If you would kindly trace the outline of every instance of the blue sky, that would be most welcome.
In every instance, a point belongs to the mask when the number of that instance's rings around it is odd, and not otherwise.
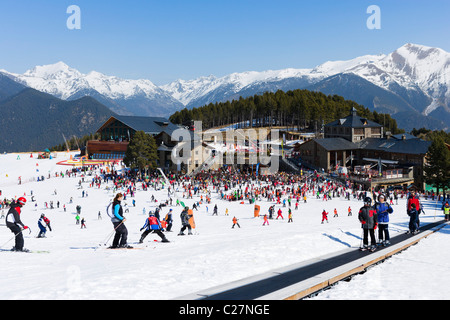
[[[221,76],[235,72],[290,68],[310,68],[329,60],[344,60],[367,54],[389,53],[408,42],[438,47],[450,52],[450,0],[369,0],[322,0],[312,1],[290,0],[172,0],[133,0],[124,1],[86,0],[0,0],[0,68],[13,72],[22,73],[36,65],[50,64],[61,60],[84,73],[94,70],[110,75],[131,79],[146,78],[159,85],[178,79],[190,79],[211,74]],[[370,5],[378,5],[381,10],[381,30],[369,30],[365,24],[370,15],[365,12]],[[81,10],[81,30],[69,30],[65,23],[70,16],[66,11],[70,5],[78,5]]]

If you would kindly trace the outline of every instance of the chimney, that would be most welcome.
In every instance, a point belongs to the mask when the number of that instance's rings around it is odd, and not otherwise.
[[[391,132],[390,131],[386,131],[386,138],[388,141],[391,137]]]

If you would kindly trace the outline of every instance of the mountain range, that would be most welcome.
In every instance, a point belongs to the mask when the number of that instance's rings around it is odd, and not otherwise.
[[[29,87],[66,101],[75,101],[86,96],[92,97],[115,113],[123,115],[158,116],[166,117],[183,108],[197,107],[216,102],[221,102],[262,93],[268,91],[302,89],[320,91],[326,94],[337,94],[378,112],[388,113],[397,120],[399,127],[409,130],[422,127],[449,130],[450,118],[450,53],[438,48],[408,43],[389,54],[367,55],[344,61],[329,61],[310,69],[289,69],[233,73],[220,78],[212,75],[190,80],[177,80],[166,85],[158,86],[146,79],[132,80],[110,76],[94,71],[84,74],[62,62],[43,66],[37,66],[20,75],[0,69],[0,80],[7,78],[13,82],[1,81],[0,86],[0,101],[10,93],[15,95],[20,88]]]

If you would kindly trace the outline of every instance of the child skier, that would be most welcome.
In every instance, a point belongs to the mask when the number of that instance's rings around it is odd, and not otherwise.
[[[280,207],[279,210],[277,212],[277,216],[276,220],[280,217],[281,217],[283,221],[284,219],[283,215],[282,217],[282,211]]]
[[[149,212],[149,216],[146,220],[144,226],[139,230],[141,231],[145,229],[144,233],[141,236],[139,243],[143,243],[143,242],[145,238],[148,234],[153,232],[157,234],[162,240],[160,241],[165,242],[169,242],[161,230],[161,224],[159,220],[158,220],[153,212]]]
[[[377,227],[378,221],[377,212],[371,205],[372,200],[369,196],[364,199],[364,206],[359,210],[358,218],[361,223],[363,230],[363,246],[359,249],[363,251],[369,249],[372,251],[376,251],[376,246],[375,231]],[[368,246],[368,239],[369,233],[371,240],[371,247]]]
[[[233,223],[232,228],[236,227],[234,226],[237,225],[240,229],[240,226],[238,222],[238,220],[234,215],[233,219]]]
[[[182,227],[178,235],[184,235],[184,231],[187,227],[188,229],[188,235],[192,235],[192,228],[189,222],[190,217],[188,210],[190,209],[187,207],[185,207],[181,213],[180,215],[182,226]]]
[[[322,213],[322,220],[321,224],[323,224],[326,219],[327,223],[329,222],[327,216],[328,214],[325,210],[325,208]]]
[[[265,213],[264,218],[263,227],[265,224],[269,225],[267,213],[266,215]]]
[[[40,218],[38,221],[38,226],[40,230],[39,234],[38,234],[37,238],[44,238],[47,230],[47,225],[51,231],[49,226],[50,220],[47,218],[46,218],[44,214],[41,214]],[[48,220],[48,224],[47,222]]]
[[[416,234],[418,231],[418,221],[419,213],[416,208],[416,204],[414,203],[412,203],[409,211],[407,212],[410,218],[409,225],[409,232],[407,233]]]

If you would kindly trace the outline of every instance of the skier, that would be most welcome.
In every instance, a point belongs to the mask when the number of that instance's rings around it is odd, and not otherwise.
[[[81,227],[79,228],[86,228],[84,216],[81,220]]]
[[[192,228],[189,222],[190,217],[191,217],[188,213],[189,208],[187,207],[185,207],[181,213],[180,215],[182,226],[182,227],[178,235],[184,235],[184,231],[187,227],[188,229],[188,235],[192,235]]]
[[[369,196],[364,199],[364,206],[360,208],[359,215],[358,213],[358,218],[361,223],[363,231],[363,247],[359,248],[363,251],[369,249],[372,251],[376,251],[376,246],[375,231],[377,227],[378,220],[377,219],[377,212],[371,205],[372,200]],[[368,246],[368,239],[369,233],[371,240],[371,247]]]
[[[416,208],[415,208],[420,215],[421,210],[422,211],[423,211],[419,199],[417,194],[416,196],[416,191],[415,189],[411,189],[410,194],[407,201],[407,214],[410,216],[411,205],[414,203]],[[419,227],[420,222],[419,217],[417,220],[417,224]]]
[[[146,220],[144,226],[139,230],[141,231],[145,229],[145,230],[141,236],[139,243],[143,243],[144,240],[148,234],[153,232],[157,234],[162,240],[160,241],[165,242],[169,242],[161,230],[161,224],[159,220],[156,217],[154,213],[150,212],[149,216]]]
[[[113,201],[113,218],[111,218],[114,227],[115,233],[114,239],[112,244],[109,248],[113,249],[118,248],[132,248],[131,246],[127,245],[127,241],[128,231],[124,223],[126,220],[123,214],[123,209],[121,205],[121,201],[123,200],[123,193],[118,193],[115,197]]]
[[[388,226],[389,222],[389,216],[393,211],[392,207],[384,201],[386,200],[384,195],[380,194],[378,197],[378,203],[376,203],[375,208],[377,212],[378,222],[379,231],[378,232],[379,244],[386,246],[390,244],[390,239]]]
[[[326,219],[327,223],[329,222],[327,216],[328,214],[325,210],[325,208],[322,212],[322,220],[321,224],[323,224]]]
[[[15,235],[15,245],[12,249],[12,251],[28,252],[29,250],[24,248],[24,239],[22,233],[23,230],[28,229],[28,226],[25,226],[20,219],[21,209],[26,203],[26,199],[23,197],[19,197],[15,203],[14,201],[10,204],[10,208],[6,216],[6,225]]]
[[[40,238],[45,237],[45,236],[47,229],[48,226],[50,230],[51,230],[49,226],[50,220],[47,218],[46,218],[44,214],[41,214],[40,218],[38,221],[38,226],[40,230],[39,234],[38,234],[37,238]],[[48,224],[47,222],[48,220]]]
[[[168,213],[166,215],[165,220],[167,224],[166,231],[171,232],[172,225],[173,221],[172,216],[172,209],[170,209]]]
[[[409,227],[409,231],[406,233],[416,234],[418,231],[418,227],[419,213],[416,208],[416,204],[412,202],[411,207],[411,208],[408,212],[409,218],[410,216]]]
[[[335,207],[334,212],[333,218],[334,217],[338,217],[337,209]]]
[[[289,207],[288,214],[288,223],[293,222],[292,216],[292,212],[290,208]]]
[[[265,213],[264,218],[263,227],[265,224],[269,225],[267,213],[266,215]]]
[[[350,206],[349,205],[348,212],[348,216],[352,216],[352,210]]]
[[[443,207],[444,214],[445,218],[445,221],[449,221],[450,207],[449,202],[448,204],[448,200]]]
[[[276,221],[281,215],[282,220],[284,220],[284,217],[282,215],[282,211],[280,207],[279,210],[277,212],[277,216]]]
[[[233,220],[233,224],[232,228],[236,227],[234,226],[237,225],[240,229],[240,226],[238,222],[238,220],[234,215]]]

